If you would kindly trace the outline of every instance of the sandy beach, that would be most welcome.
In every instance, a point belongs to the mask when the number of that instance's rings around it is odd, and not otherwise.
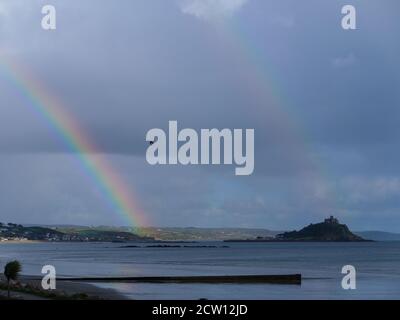
[[[33,244],[42,243],[46,241],[30,240],[1,240],[0,243],[0,245],[15,244]]]

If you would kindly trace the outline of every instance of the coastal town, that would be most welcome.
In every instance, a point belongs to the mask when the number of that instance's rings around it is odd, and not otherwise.
[[[0,242],[16,242],[37,241],[60,242],[117,242],[140,241],[151,241],[155,239],[148,237],[142,237],[130,232],[105,230],[89,229],[76,230],[67,232],[45,227],[35,226],[29,226],[29,227],[13,223],[0,223]]]
[[[366,241],[363,237],[354,233],[344,224],[340,223],[337,218],[331,216],[319,223],[312,223],[298,231],[282,232],[274,232],[269,230],[253,229],[207,229],[185,228],[137,228],[101,226],[97,227],[71,226],[25,226],[13,223],[0,223],[0,242],[17,242],[36,241],[59,242],[143,242],[166,241],[214,241],[237,242],[275,242],[298,241],[336,241],[340,242],[357,241]]]

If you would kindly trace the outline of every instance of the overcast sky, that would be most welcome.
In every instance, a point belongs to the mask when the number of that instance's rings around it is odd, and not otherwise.
[[[400,42],[398,37],[400,4],[397,0],[344,1],[296,0],[134,0],[103,1],[93,0],[0,0],[0,54],[26,66],[71,112],[131,189],[135,189],[141,206],[153,226],[260,227],[280,230],[298,228],[332,214],[355,230],[383,230],[400,232]],[[122,225],[128,222],[109,208],[91,180],[81,173],[72,151],[33,109],[0,68],[0,221],[51,224]],[[145,158],[147,130],[159,127],[167,130],[168,120],[178,120],[179,128],[255,128],[255,172],[249,177],[236,177],[232,166],[149,166]],[[57,9],[57,31],[41,30],[41,6],[52,3]],[[357,8],[357,31],[344,31],[341,27],[341,7],[350,3]]]

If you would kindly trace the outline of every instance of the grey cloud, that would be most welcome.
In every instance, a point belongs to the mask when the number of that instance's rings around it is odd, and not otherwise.
[[[192,15],[198,18],[205,19],[220,19],[232,15],[242,7],[245,5],[248,0],[180,0],[179,3],[181,10],[184,14]]]
[[[321,219],[328,214],[335,214],[356,229],[378,227],[395,231],[398,220],[397,181],[400,177],[398,143],[400,137],[399,120],[400,47],[395,30],[399,30],[398,1],[386,1],[383,9],[375,3],[355,0],[359,15],[359,29],[354,33],[345,33],[340,26],[340,4],[334,1],[322,5],[320,1],[236,1],[201,2],[134,1],[102,2],[87,0],[53,1],[58,13],[58,30],[51,34],[40,29],[40,8],[44,1],[6,0],[0,7],[0,53],[24,63],[69,110],[106,157],[132,188],[136,189],[143,206],[155,225],[242,226],[263,226],[276,229],[293,228]],[[93,183],[84,179],[73,164],[73,153],[15,86],[0,71],[0,163],[2,199],[0,206],[3,219],[16,222],[108,224],[127,223],[106,208]],[[256,132],[256,162],[254,175],[243,179],[233,177],[233,167],[149,167],[145,161],[145,133],[152,128],[167,128],[168,120],[177,120],[180,128],[254,128]],[[201,23],[197,18],[217,17],[224,20],[226,30],[212,23]]]

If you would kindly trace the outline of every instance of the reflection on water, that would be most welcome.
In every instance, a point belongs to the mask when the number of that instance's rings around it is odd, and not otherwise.
[[[48,243],[26,244],[0,244],[0,263],[3,264],[6,260],[17,259],[23,263],[23,274],[39,275],[42,265],[51,264],[55,266],[59,275],[70,276],[148,276],[171,275],[210,275],[302,273],[304,280],[302,286],[282,285],[272,285],[158,284],[131,283],[127,284],[96,284],[102,287],[113,288],[132,298],[139,299],[197,299],[201,298],[214,299],[342,299],[400,299],[400,242],[379,242],[374,243],[229,243],[229,248],[145,248],[146,244],[141,248],[121,248],[121,244],[99,243]],[[347,292],[341,288],[341,267],[346,264],[354,265],[357,270],[357,290]]]

